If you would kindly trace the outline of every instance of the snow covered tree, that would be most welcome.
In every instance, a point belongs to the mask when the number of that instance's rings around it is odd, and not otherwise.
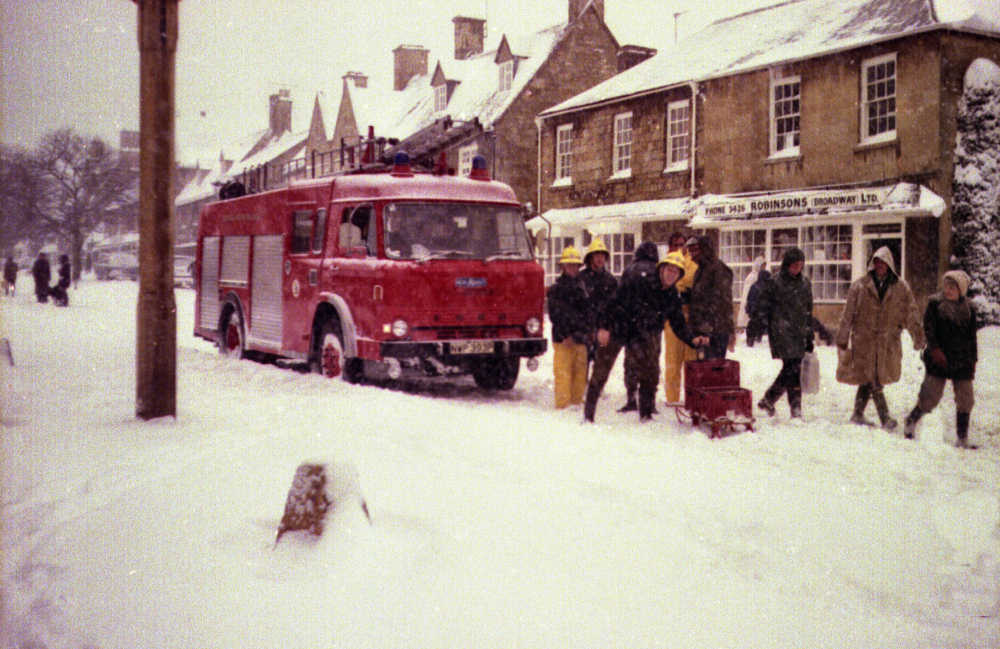
[[[135,191],[137,180],[135,172],[122,162],[116,152],[99,138],[87,139],[69,129],[60,129],[45,136],[33,157],[34,166],[45,187],[45,194],[37,199],[36,218],[43,233],[57,236],[69,245],[74,273],[78,278],[81,267],[83,243],[96,228],[121,212],[123,206],[136,201]]]
[[[983,322],[1000,325],[1000,257],[996,254],[1000,247],[1000,105],[1000,67],[986,59],[976,59],[965,73],[963,94],[958,107],[952,219],[954,236],[952,263],[967,272],[972,279],[969,293]]]

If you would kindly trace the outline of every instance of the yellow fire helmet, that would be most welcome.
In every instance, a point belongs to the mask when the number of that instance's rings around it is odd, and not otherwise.
[[[682,252],[680,250],[668,253],[665,257],[658,262],[657,269],[667,264],[674,266],[681,272],[680,276],[678,277],[678,281],[685,275],[685,259]]]
[[[562,255],[559,260],[559,264],[572,264],[581,265],[583,262],[577,249],[572,246],[568,246],[562,250]]]
[[[587,263],[587,260],[592,253],[605,253],[610,259],[610,253],[603,241],[600,237],[595,237],[586,249],[584,257],[584,263]]]

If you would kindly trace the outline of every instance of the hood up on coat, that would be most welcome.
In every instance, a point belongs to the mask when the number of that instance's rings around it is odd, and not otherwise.
[[[697,243],[701,250],[701,259],[698,263],[699,265],[707,263],[717,258],[710,237],[703,235],[697,235],[689,238],[686,244],[691,245]]]
[[[893,275],[898,277],[898,273],[895,267],[893,256],[891,250],[886,246],[882,246],[874,253],[868,264],[868,272],[874,270],[874,260],[879,259],[886,263],[890,271]]]
[[[757,256],[753,261],[751,265],[751,273],[758,273],[766,266],[766,262],[763,256]]]
[[[788,275],[788,268],[793,264],[800,261],[805,261],[805,256],[803,251],[796,247],[794,247],[787,250],[784,254],[780,268],[781,274]]]
[[[964,271],[958,270],[952,270],[947,272],[942,276],[941,283],[942,288],[946,280],[950,280],[955,282],[959,289],[961,297],[966,297],[971,278]]]
[[[656,265],[659,260],[659,254],[658,249],[655,243],[648,241],[644,241],[636,250],[634,256],[635,261],[649,261]]]

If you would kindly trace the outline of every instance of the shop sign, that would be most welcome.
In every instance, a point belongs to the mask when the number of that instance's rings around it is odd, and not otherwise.
[[[711,219],[738,219],[781,214],[822,213],[832,210],[851,211],[869,209],[881,209],[886,201],[887,191],[883,188],[868,188],[866,189],[836,190],[735,198],[698,204],[698,213],[700,217]]]

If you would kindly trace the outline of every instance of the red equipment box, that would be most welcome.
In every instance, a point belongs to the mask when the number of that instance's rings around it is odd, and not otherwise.
[[[685,361],[684,376],[685,402],[684,407],[690,411],[695,411],[692,401],[692,394],[695,390],[703,388],[740,388],[740,365],[738,361],[726,359],[715,359],[712,360]]]
[[[750,390],[738,387],[728,387],[695,388],[686,393],[686,399],[691,405],[687,407],[693,416],[710,424],[719,418],[723,418],[732,423],[739,423],[752,420],[752,398]]]

